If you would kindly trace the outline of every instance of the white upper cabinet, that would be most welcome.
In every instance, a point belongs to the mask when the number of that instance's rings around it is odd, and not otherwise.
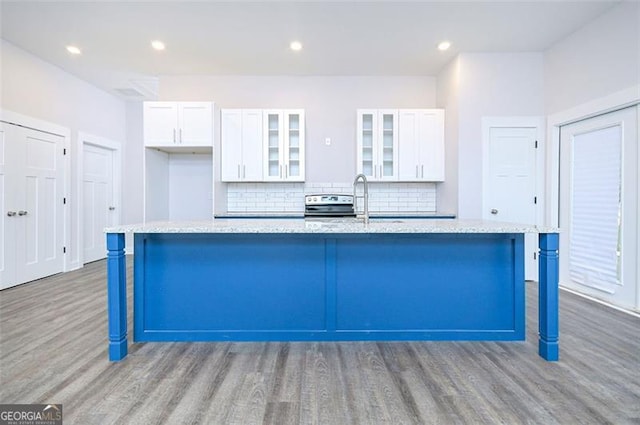
[[[358,117],[357,130],[357,172],[365,175],[371,181],[398,181],[398,115],[397,110],[377,110],[361,109],[356,112]]]
[[[213,143],[213,104],[209,102],[144,102],[144,138],[145,146],[150,147],[211,147]]]
[[[305,178],[305,118],[303,110],[287,109],[283,110],[263,110],[263,139],[264,147],[263,151],[264,181],[293,181],[302,182]]]
[[[399,127],[399,143],[399,172],[398,177],[399,181],[444,181],[444,110],[438,109],[402,109],[398,111]]]
[[[225,182],[258,181],[263,181],[263,114],[261,109],[222,109],[221,114],[221,180]]]

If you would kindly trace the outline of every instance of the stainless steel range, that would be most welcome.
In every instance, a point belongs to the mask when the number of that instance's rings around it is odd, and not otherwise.
[[[356,215],[354,209],[354,195],[336,194],[317,194],[313,195],[305,195],[305,217],[355,217]]]

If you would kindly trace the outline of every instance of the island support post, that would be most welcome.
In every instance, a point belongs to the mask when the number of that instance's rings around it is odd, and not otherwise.
[[[107,233],[107,247],[108,251],[107,262],[107,279],[108,287],[107,291],[108,311],[109,357],[109,361],[118,361],[123,359],[127,354],[127,334],[126,277],[125,242],[124,234],[120,233]]]
[[[559,257],[558,253],[559,243],[558,233],[543,233],[539,235],[539,291],[539,355],[549,361],[557,361],[559,357],[559,298],[558,294],[559,270]]]

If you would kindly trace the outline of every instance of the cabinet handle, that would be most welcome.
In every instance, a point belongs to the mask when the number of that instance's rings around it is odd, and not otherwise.
[[[379,167],[380,169],[379,176],[381,180],[383,177],[383,166],[381,165]]]
[[[173,132],[173,143],[176,143],[176,130],[174,127]]]
[[[282,165],[280,165],[279,168],[279,177],[282,178]]]
[[[179,133],[178,131],[179,137],[179,143],[182,144],[182,129],[179,129]]]
[[[285,173],[284,178],[287,179],[288,177],[288,165],[285,165]]]
[[[243,165],[243,174],[242,176],[244,180],[246,177],[246,165]]]
[[[14,211],[8,211],[7,214],[8,217],[11,217],[16,216],[16,212]]]
[[[26,211],[18,211],[18,216],[24,216],[28,214],[28,212]]]
[[[240,173],[240,164],[238,164],[237,167],[237,176],[239,180],[241,176]]]
[[[113,206],[111,206],[107,209],[109,209],[109,211],[114,211],[116,208]]]
[[[422,172],[421,170],[421,177],[424,178],[424,165],[422,165],[421,168]]]
[[[416,178],[418,178],[419,177],[418,172],[418,165],[416,165]]]

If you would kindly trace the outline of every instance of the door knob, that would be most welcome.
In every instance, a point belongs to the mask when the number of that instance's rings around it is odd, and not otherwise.
[[[7,214],[8,217],[11,217],[16,216],[16,212],[14,211],[8,211]]]
[[[19,211],[18,214],[20,216],[24,216],[28,214],[28,212],[26,211]]]
[[[108,209],[111,211],[112,211],[116,209],[114,206],[110,206]]]
[[[498,214],[498,210],[496,209],[491,209],[491,214],[495,215]]]

